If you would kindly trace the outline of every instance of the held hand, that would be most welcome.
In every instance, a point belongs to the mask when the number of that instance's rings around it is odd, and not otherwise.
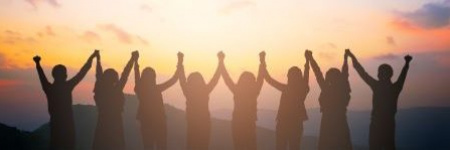
[[[138,59],[139,57],[139,53],[136,49],[136,51],[133,51],[132,54],[132,58],[134,59]]]
[[[405,61],[409,63],[412,59],[412,56],[408,55],[407,55],[404,57]]]
[[[223,61],[225,57],[225,55],[221,50],[217,55],[220,62],[224,62]]]
[[[94,57],[98,58],[96,59],[99,60],[100,60],[100,51],[96,49],[94,52]]]
[[[185,55],[181,52],[178,52],[177,54],[178,60],[178,64],[180,64],[178,65],[183,64],[184,56]]]
[[[265,59],[266,55],[265,51],[261,51],[259,54],[260,59],[260,63],[265,63]]]
[[[41,57],[37,55],[33,57],[33,59],[35,63],[39,63],[41,59]]]
[[[344,58],[347,59],[350,55],[350,49],[346,49],[345,51]]]
[[[312,58],[312,51],[308,50],[306,50],[305,53],[305,58],[310,59]]]

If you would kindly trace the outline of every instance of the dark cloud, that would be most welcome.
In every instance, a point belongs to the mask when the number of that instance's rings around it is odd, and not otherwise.
[[[399,15],[401,20],[405,20],[406,21],[422,28],[428,29],[432,29],[445,27],[449,25],[450,23],[450,1],[448,0],[447,1],[438,3],[427,3],[425,4],[420,8],[414,11],[410,12],[400,12]]]
[[[395,39],[391,36],[387,36],[386,39],[387,44],[391,45],[392,46],[396,46],[396,44]]]
[[[391,53],[388,54],[380,55],[373,57],[373,59],[382,60],[392,60],[397,59],[400,57]]]
[[[234,11],[240,10],[241,9],[249,7],[256,6],[256,3],[251,1],[246,0],[243,0],[239,1],[230,3],[221,9],[220,9],[218,13],[222,15],[227,15],[233,12]]]

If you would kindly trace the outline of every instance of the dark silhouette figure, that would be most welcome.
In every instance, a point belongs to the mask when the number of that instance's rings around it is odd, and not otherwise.
[[[276,150],[283,150],[287,149],[296,150],[300,149],[301,140],[303,132],[303,122],[307,120],[308,118],[304,103],[304,102],[309,91],[309,87],[308,83],[309,77],[309,60],[310,59],[306,58],[305,69],[303,76],[301,70],[297,67],[291,67],[288,72],[288,83],[286,84],[281,83],[272,78],[265,68],[265,81],[278,90],[282,92],[279,108],[277,116],[276,135]]]
[[[139,104],[137,116],[137,119],[140,123],[143,142],[145,150],[153,150],[151,149],[163,150],[167,149],[167,131],[165,111],[164,106],[162,92],[164,91],[176,83],[178,80],[179,74],[178,76],[179,69],[177,69],[176,73],[167,81],[161,84],[156,84],[156,74],[154,68],[146,67],[142,72],[142,76],[141,76],[137,59],[135,59],[135,64],[134,68],[135,72],[135,92],[139,100]]]
[[[355,69],[364,81],[369,85],[373,92],[373,108],[371,116],[371,120],[369,136],[369,146],[371,150],[382,150],[380,149],[394,150],[396,149],[395,142],[395,115],[397,111],[397,104],[399,95],[402,90],[407,74],[409,68],[409,64],[412,59],[412,57],[408,55],[404,58],[406,63],[405,64],[400,75],[399,75],[398,79],[394,84],[391,80],[393,74],[393,70],[391,66],[387,64],[383,64],[379,66],[378,71],[378,81],[369,75],[351,52],[349,52],[349,55],[352,59],[353,65]]]
[[[209,95],[214,88],[217,84],[220,78],[220,72],[219,65],[214,75],[209,83],[205,83],[205,82],[201,74],[197,72],[191,73],[186,81],[186,79],[184,71],[184,67],[182,66],[183,56],[182,52],[177,55],[181,61],[179,66],[180,72],[180,85],[182,89],[183,93],[186,98],[186,107],[187,129],[187,150],[204,150],[208,149],[210,141],[211,120],[210,116],[209,107]]]
[[[349,77],[347,60],[349,51],[347,49],[344,58],[344,62],[342,68],[342,72],[336,68],[332,68],[327,71],[325,79],[317,63],[314,59],[311,51],[307,51],[307,56],[310,61],[311,67],[314,72],[321,91],[319,98],[320,109],[322,114],[322,118],[321,122],[318,149],[321,150],[351,150],[352,146],[350,137],[350,133],[346,113],[350,98],[350,94],[351,90],[348,78]]]
[[[137,51],[135,51],[125,67],[119,80],[118,73],[113,69],[108,69],[103,72],[100,60],[100,55],[97,56],[97,62],[96,79],[94,90],[94,99],[97,107],[98,117],[96,129],[94,137],[93,146],[93,150],[104,150],[111,149],[118,150],[125,149],[125,145],[124,136],[122,114],[124,105],[125,97],[123,91],[123,89],[128,79],[128,77],[135,61],[139,57]]]
[[[66,67],[60,64],[55,66],[52,71],[52,75],[54,79],[53,83],[49,82],[40,64],[41,57],[35,56],[33,59],[36,65],[37,70],[42,88],[46,95],[48,104],[48,111],[50,115],[50,149],[55,150],[72,150],[76,148],[75,135],[75,128],[72,107],[72,91],[85,76],[91,67],[93,58],[99,51],[95,51],[90,57],[78,73],[71,79],[67,80],[67,74]]]
[[[235,150],[257,150],[256,135],[257,107],[257,99],[260,93],[264,80],[263,71],[265,67],[264,61],[265,53],[261,51],[260,56],[261,62],[257,79],[255,77],[252,73],[248,72],[243,72],[238,81],[236,85],[229,75],[224,65],[221,68],[222,76],[227,86],[234,95],[234,108],[232,120],[232,134],[234,146]],[[223,53],[219,53],[219,59],[223,61],[225,56]],[[220,63],[224,64],[223,62]]]

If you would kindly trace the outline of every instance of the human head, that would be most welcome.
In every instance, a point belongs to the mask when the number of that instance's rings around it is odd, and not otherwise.
[[[339,78],[341,75],[341,73],[339,69],[335,68],[331,68],[326,72],[325,81],[326,83],[330,85],[330,84],[334,84],[338,83]]]
[[[188,77],[187,80],[187,84],[194,87],[201,87],[206,85],[204,80],[202,76],[199,72],[193,72],[195,73],[191,73]]]
[[[103,78],[103,79],[105,83],[114,84],[118,82],[119,78],[118,74],[115,70],[110,68],[111,69],[107,69],[104,71]]]
[[[254,75],[251,73],[247,71],[246,71],[241,74],[237,83],[237,86],[243,88],[250,88],[250,86],[256,83],[256,79]]]
[[[52,75],[55,81],[66,81],[67,77],[67,70],[65,66],[60,64],[56,65],[52,70]]]
[[[303,78],[301,69],[295,66],[294,66],[289,69],[287,77],[288,77],[288,85],[296,85],[300,83],[302,79]]]
[[[386,81],[390,80],[393,74],[393,70],[391,66],[387,64],[383,64],[379,66],[378,71],[378,79],[381,81]]]
[[[151,85],[155,85],[156,83],[156,74],[154,69],[150,67],[146,67],[142,72],[141,79],[142,81]]]

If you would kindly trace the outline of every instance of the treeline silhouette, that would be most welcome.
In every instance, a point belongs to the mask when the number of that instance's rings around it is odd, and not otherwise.
[[[186,78],[183,65],[184,55],[179,51],[176,73],[168,81],[156,84],[156,71],[150,67],[146,67],[141,73],[138,63],[139,53],[135,50],[120,76],[113,68],[103,70],[99,51],[95,50],[81,69],[73,78],[67,80],[67,72],[65,66],[57,65],[52,69],[53,83],[49,82],[40,64],[41,57],[37,56],[33,57],[43,90],[48,100],[48,109],[50,116],[50,150],[66,150],[75,149],[75,128],[72,107],[72,92],[75,87],[84,77],[90,69],[95,58],[97,62],[96,71],[96,80],[93,92],[98,114],[92,149],[100,150],[109,149],[125,149],[124,129],[122,116],[125,98],[123,90],[133,66],[135,73],[135,91],[139,101],[138,112],[136,118],[140,122],[141,133],[145,149],[154,149],[163,150],[167,149],[167,128],[162,93],[179,81],[183,93],[186,99],[186,124],[187,128],[186,149],[191,150],[205,150],[209,148],[211,131],[211,119],[209,109],[209,95],[217,84],[221,75],[234,97],[234,108],[232,122],[232,133],[234,149],[241,150],[257,150],[256,138],[257,102],[264,81],[281,92],[280,103],[276,120],[276,150],[293,149],[300,149],[303,132],[303,124],[308,118],[304,103],[309,90],[309,71],[312,67],[321,90],[319,101],[322,118],[320,130],[318,150],[348,150],[352,148],[346,113],[350,98],[350,89],[347,58],[351,58],[354,68],[373,91],[373,107],[370,126],[369,145],[371,150],[395,149],[395,117],[399,95],[403,87],[412,57],[405,56],[405,64],[397,81],[392,82],[393,68],[386,64],[379,65],[378,74],[378,81],[368,74],[351,51],[347,49],[344,55],[344,62],[341,70],[334,68],[329,69],[324,77],[310,50],[306,50],[304,55],[306,59],[304,71],[295,66],[290,68],[287,75],[287,83],[282,83],[271,77],[266,68],[265,57],[265,52],[259,53],[260,61],[259,71],[257,77],[249,72],[243,72],[236,83],[230,78],[224,63],[225,55],[222,51],[218,53],[218,67],[211,80],[207,83],[199,72],[193,72]]]

